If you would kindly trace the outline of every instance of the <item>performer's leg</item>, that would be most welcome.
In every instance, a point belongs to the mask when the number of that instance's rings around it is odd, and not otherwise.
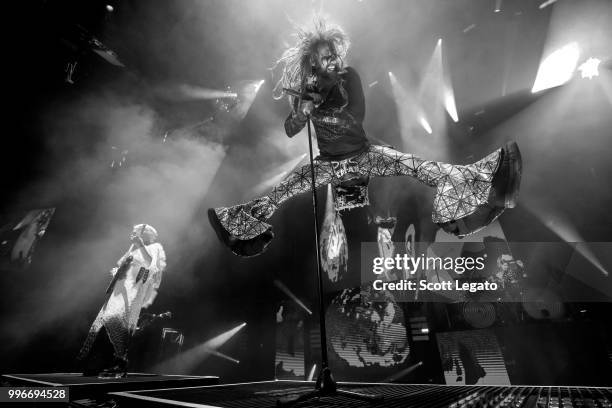
[[[89,351],[87,355],[83,357],[81,361],[83,373],[86,376],[96,376],[106,368],[108,368],[113,363],[114,357],[114,349],[109,339],[106,329],[103,326],[97,333]]]
[[[223,242],[236,254],[242,256],[254,256],[264,251],[274,236],[271,225],[263,222],[271,217],[279,206],[285,201],[294,196],[311,190],[311,169],[309,163],[296,169],[284,178],[279,185],[275,186],[269,194],[245,203],[229,207],[222,207],[208,210],[209,219],[219,238]],[[329,162],[315,161],[315,187],[330,183],[333,178],[333,172]]]
[[[310,164],[306,164],[292,172],[276,186],[272,190],[267,196],[277,209],[282,203],[290,198],[305,192],[311,191],[312,186],[311,171]],[[316,160],[314,163],[315,171],[315,185],[317,188],[323,185],[327,185],[332,181],[334,177],[330,162]]]
[[[406,175],[411,176],[428,185],[433,187],[437,186],[439,181],[458,171],[464,171],[468,166],[454,165],[445,163],[426,160],[411,154],[401,152],[389,147],[373,145],[370,149],[359,158],[359,164],[362,169],[363,174],[370,177],[380,177],[401,176]],[[496,151],[493,155],[500,154]],[[493,157],[494,162],[497,157]]]
[[[366,152],[357,158],[361,174],[371,177],[409,175],[428,185],[437,188],[432,217],[433,221],[449,232],[462,236],[472,233],[486,226],[501,214],[506,207],[512,208],[516,204],[522,168],[520,153],[515,142],[508,144],[475,163],[468,165],[455,165],[425,160],[410,154],[400,152],[391,148],[379,146],[373,146]]]
[[[106,329],[107,337],[113,348],[113,357],[106,369],[100,375],[100,377],[117,378],[126,376],[127,364],[127,359],[128,345],[130,333],[128,328],[127,321],[119,317],[111,318],[105,319],[104,325],[104,329]]]

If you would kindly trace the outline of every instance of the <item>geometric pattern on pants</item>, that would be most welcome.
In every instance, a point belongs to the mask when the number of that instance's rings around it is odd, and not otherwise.
[[[371,145],[366,151],[353,157],[339,161],[318,160],[314,162],[316,187],[331,183],[335,185],[354,177],[379,177],[410,176],[436,189],[433,207],[432,220],[436,223],[444,223],[459,219],[474,213],[479,206],[487,203],[493,177],[498,167],[501,155],[501,148],[475,163],[468,165],[457,165],[425,160],[411,154],[401,152],[385,146]],[[216,208],[215,212],[223,227],[234,237],[244,240],[252,239],[269,229],[270,225],[263,221],[269,219],[283,202],[295,196],[311,191],[311,171],[310,162],[290,172],[268,195],[239,205]]]
[[[115,357],[123,360],[127,360],[128,346],[131,334],[127,322],[117,317],[107,319],[103,319],[100,315],[94,321],[89,331],[85,341],[80,350],[77,359],[84,360],[89,354],[97,336],[100,332],[103,325],[106,329],[106,332],[112,345],[113,345]]]

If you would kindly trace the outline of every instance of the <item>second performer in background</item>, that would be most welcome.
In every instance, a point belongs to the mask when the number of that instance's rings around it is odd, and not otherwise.
[[[155,228],[146,224],[135,225],[130,236],[131,245],[128,250],[117,262],[117,267],[111,269],[112,282],[107,291],[107,298],[92,325],[78,356],[84,366],[84,374],[113,378],[125,377],[127,373],[128,351],[130,339],[136,329],[141,310],[151,305],[156,297],[166,265],[166,257],[163,247],[158,241],[158,234]]]

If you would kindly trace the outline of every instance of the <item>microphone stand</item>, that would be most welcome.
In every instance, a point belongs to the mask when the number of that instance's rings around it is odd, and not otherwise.
[[[350,391],[338,389],[337,383],[333,378],[328,362],[326,329],[325,314],[325,307],[323,299],[323,281],[321,271],[321,258],[319,242],[318,209],[315,178],[315,170],[313,154],[311,130],[311,117],[307,114],[307,124],[309,148],[311,176],[312,201],[313,209],[316,253],[317,288],[319,315],[321,350],[321,370],[317,378],[314,390],[296,397],[290,397],[277,400],[277,406],[289,406],[312,399],[317,399],[321,397],[330,397],[340,395],[355,399],[373,402],[379,401],[383,399],[383,395],[366,394]]]

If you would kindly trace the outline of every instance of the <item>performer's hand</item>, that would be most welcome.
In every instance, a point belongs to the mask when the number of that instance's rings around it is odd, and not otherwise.
[[[314,92],[308,92],[307,95],[311,98],[314,105],[317,106],[322,102],[322,95],[318,93]]]
[[[114,277],[118,270],[118,269],[116,266],[114,269],[113,267],[110,271],[111,276]]]
[[[144,245],[144,243],[141,236],[137,234],[133,233],[130,235],[130,239],[133,244],[137,247],[143,247]]]
[[[300,111],[304,116],[309,117],[313,111],[314,109],[314,103],[311,101],[302,101],[300,108]]]

